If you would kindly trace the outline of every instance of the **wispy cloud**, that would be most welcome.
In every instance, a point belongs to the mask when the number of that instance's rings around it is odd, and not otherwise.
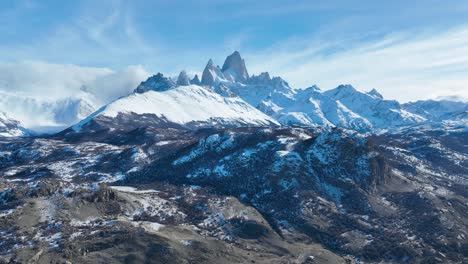
[[[225,41],[224,45],[227,50],[242,50],[246,45],[251,38],[251,34],[249,31],[245,30],[235,34],[227,36],[225,39]]]
[[[347,40],[327,42],[327,40],[316,39],[309,42],[305,39],[291,43],[286,42],[260,54],[248,54],[249,62],[254,72],[269,70],[275,74],[283,76],[295,86],[304,87],[317,84],[325,89],[330,89],[342,83],[350,83],[365,91],[375,87],[380,90],[386,97],[405,101],[444,95],[457,94],[468,98],[468,25],[443,32],[428,31],[424,32],[410,32],[388,35],[382,38],[369,41],[356,42]]]
[[[142,64],[146,58],[150,56],[154,58],[159,52],[156,44],[148,42],[135,25],[132,9],[125,6],[123,1],[105,1],[106,4],[86,5],[75,8],[79,9],[70,17],[48,28],[32,42],[25,42],[13,45],[0,45],[0,58],[4,61],[37,60],[64,63],[72,62],[83,65],[92,65],[118,67],[123,67],[129,64]],[[15,7],[14,12],[24,12],[25,7]]]

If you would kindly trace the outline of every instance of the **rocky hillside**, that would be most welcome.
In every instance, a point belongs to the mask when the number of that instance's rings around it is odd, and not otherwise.
[[[42,138],[5,139],[1,142],[0,183],[1,210],[0,227],[3,239],[0,250],[3,260],[24,262],[33,259],[39,263],[62,259],[77,263],[104,261],[108,263],[136,263],[145,261],[171,263],[347,263],[367,262],[460,263],[466,260],[468,203],[466,190],[468,170],[467,130],[463,127],[420,127],[416,130],[402,130],[370,137],[349,130],[282,127],[207,128],[196,130],[179,127],[159,127],[154,125],[128,130],[83,130]]]

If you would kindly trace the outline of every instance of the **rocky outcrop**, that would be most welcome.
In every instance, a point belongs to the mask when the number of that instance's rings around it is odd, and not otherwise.
[[[24,136],[28,134],[27,130],[24,128],[20,126],[20,122],[9,117],[4,113],[0,111],[0,137],[11,137]]]
[[[176,81],[177,86],[186,86],[190,85],[190,81],[186,72],[187,71],[181,71],[178,77],[177,82]]]
[[[168,90],[172,88],[176,85],[173,80],[169,78],[164,76],[161,72],[157,74],[150,77],[145,81],[141,83],[140,84],[135,90],[134,92],[137,93],[142,93],[146,92],[150,90],[159,92]]]
[[[268,72],[263,72],[259,75],[255,75],[251,76],[249,80],[249,84],[260,85],[269,85],[271,82],[271,78]]]
[[[218,81],[223,80],[225,80],[225,77],[219,66],[215,66],[212,60],[213,59],[210,59],[207,64],[203,72],[202,77],[201,84],[204,85],[211,86],[215,85]]]
[[[372,90],[368,92],[368,94],[377,98],[382,99],[383,99],[383,97],[374,87]]]
[[[191,81],[189,82],[192,84],[196,85],[200,85],[201,83],[201,82],[197,74],[195,74],[195,75]]]

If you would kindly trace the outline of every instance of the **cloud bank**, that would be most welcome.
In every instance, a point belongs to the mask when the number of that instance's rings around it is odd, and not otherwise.
[[[54,64],[42,62],[23,62],[19,63],[0,63],[0,91],[28,96],[33,96],[39,98],[46,98],[51,100],[74,96],[84,90],[89,92],[102,102],[106,102],[131,93],[136,86],[143,80],[147,78],[150,74],[141,66],[129,66],[121,70],[115,71],[108,68],[82,67],[82,66],[62,64]]]
[[[25,126],[29,128],[66,126],[78,121],[77,118],[83,118],[104,104],[131,93],[139,83],[147,78],[150,74],[141,66],[129,66],[121,70],[115,71],[107,68],[85,67],[75,65],[55,64],[40,62],[23,62],[19,63],[0,63],[0,111],[4,112],[13,118],[18,120]]]

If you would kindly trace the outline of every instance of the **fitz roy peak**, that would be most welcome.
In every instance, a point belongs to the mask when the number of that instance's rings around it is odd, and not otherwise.
[[[212,59],[209,60],[203,72],[202,79],[201,83],[205,85],[214,85],[218,83],[223,81],[227,81],[235,83],[244,83],[248,81],[249,77],[245,63],[244,59],[242,59],[240,53],[237,51],[227,57],[224,63],[222,68],[215,66]]]
[[[237,50],[235,52],[227,57],[223,65],[222,69],[221,69],[225,78],[230,81],[235,82],[245,83],[249,79],[249,75],[246,68],[244,59],[242,59],[240,54]]]

